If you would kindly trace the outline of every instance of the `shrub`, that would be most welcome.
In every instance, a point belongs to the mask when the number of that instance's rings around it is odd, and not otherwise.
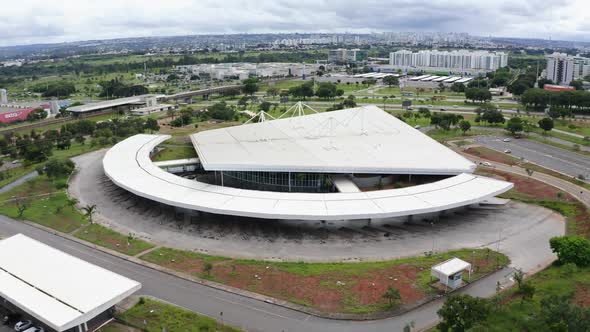
[[[579,236],[562,236],[560,237],[554,237],[550,239],[550,246],[552,250],[558,257],[558,262],[561,264],[565,264],[572,263],[578,266],[583,267],[590,266],[590,240]]]

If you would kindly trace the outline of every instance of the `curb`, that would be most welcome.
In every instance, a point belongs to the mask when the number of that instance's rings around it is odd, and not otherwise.
[[[102,247],[78,238],[73,235],[60,232],[39,224],[26,220],[21,221],[30,226],[82,245],[88,248],[94,249],[129,262],[187,281],[230,293],[264,302],[314,316],[327,319],[359,321],[376,320],[391,318],[401,315],[416,309],[422,306],[464,289],[485,278],[503,269],[502,268],[481,276],[481,277],[459,288],[442,295],[432,295],[420,301],[404,306],[403,305],[393,310],[367,314],[328,313],[275,298],[211,281],[192,276],[146,261],[134,256],[129,256],[108,248]],[[149,249],[139,254],[146,254]]]

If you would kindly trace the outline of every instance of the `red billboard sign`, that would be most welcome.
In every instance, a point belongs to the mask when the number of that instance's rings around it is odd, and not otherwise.
[[[31,108],[32,109],[20,109],[22,110],[11,111],[0,113],[0,123],[8,123],[19,120],[26,120],[28,114],[29,114],[35,110]]]

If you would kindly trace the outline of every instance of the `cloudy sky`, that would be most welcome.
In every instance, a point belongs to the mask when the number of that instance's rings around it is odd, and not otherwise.
[[[268,32],[346,32],[355,33],[389,31],[439,31],[468,32],[475,35],[481,35],[547,38],[586,41],[590,40],[590,1],[585,0],[349,0],[44,0],[1,0],[0,13],[0,45],[14,45],[128,37],[219,33]]]

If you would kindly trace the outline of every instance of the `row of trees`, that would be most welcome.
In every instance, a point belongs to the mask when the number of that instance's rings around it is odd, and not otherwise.
[[[178,58],[172,57],[148,58],[144,61],[135,61],[127,56],[114,57],[115,61],[107,62],[95,62],[88,58],[72,59],[65,61],[57,61],[49,65],[45,63],[33,63],[10,67],[0,67],[0,83],[4,80],[14,82],[11,78],[24,76],[33,77],[66,74],[73,74],[78,75],[85,73],[102,75],[110,73],[117,73],[143,71],[145,66],[148,70],[172,68],[179,65],[186,65],[210,63],[222,63],[245,62],[259,63],[268,62],[312,62],[319,58],[324,58],[325,54],[317,50],[304,50],[300,51],[281,52],[271,51],[254,54],[247,54],[243,52],[234,54],[226,54],[222,56],[207,55],[203,54],[188,55]]]
[[[223,120],[224,121],[237,120],[238,115],[235,106],[227,104],[225,101],[221,101],[210,106],[205,110],[194,110],[191,108],[184,109],[179,112],[173,109],[168,111],[168,115],[172,118],[170,125],[174,127],[179,127],[188,125],[196,121],[201,121],[209,119]]]
[[[28,134],[23,135],[10,133],[3,136],[0,140],[0,153],[9,155],[13,158],[21,158],[27,163],[31,164],[43,162],[49,159],[53,154],[53,149],[65,150],[70,149],[73,140],[84,145],[86,141],[86,137],[92,137],[90,144],[105,145],[115,143],[121,138],[123,138],[150,130],[151,131],[160,129],[157,123],[154,119],[131,118],[133,119],[121,120],[115,119],[108,121],[97,123],[87,120],[83,120],[65,124],[58,130],[52,129],[39,133],[33,130]]]
[[[474,88],[467,88],[465,91],[465,98],[472,101],[473,102],[479,102],[484,103],[489,101],[493,98],[492,97],[491,93],[488,88],[478,88],[472,87]]]
[[[319,83],[316,87],[313,81],[310,81],[298,86],[292,87],[287,91],[287,95],[290,95],[296,98],[306,98],[316,96],[323,99],[332,99],[344,95],[344,90],[337,88],[337,85],[329,82],[325,82]]]
[[[73,83],[63,80],[57,80],[59,81],[54,81],[36,84],[30,89],[34,92],[41,93],[43,97],[49,97],[66,98],[77,91]]]
[[[141,85],[128,85],[124,83],[118,79],[114,79],[109,81],[104,81],[99,84],[102,88],[101,92],[99,96],[108,98],[121,97],[127,97],[141,95],[146,94],[150,91],[145,86]]]
[[[522,94],[521,99],[521,103],[525,106],[527,110],[540,111],[544,111],[548,106],[557,110],[564,109],[569,111],[573,114],[590,114],[590,92],[582,91],[549,91],[537,88],[531,88]]]

